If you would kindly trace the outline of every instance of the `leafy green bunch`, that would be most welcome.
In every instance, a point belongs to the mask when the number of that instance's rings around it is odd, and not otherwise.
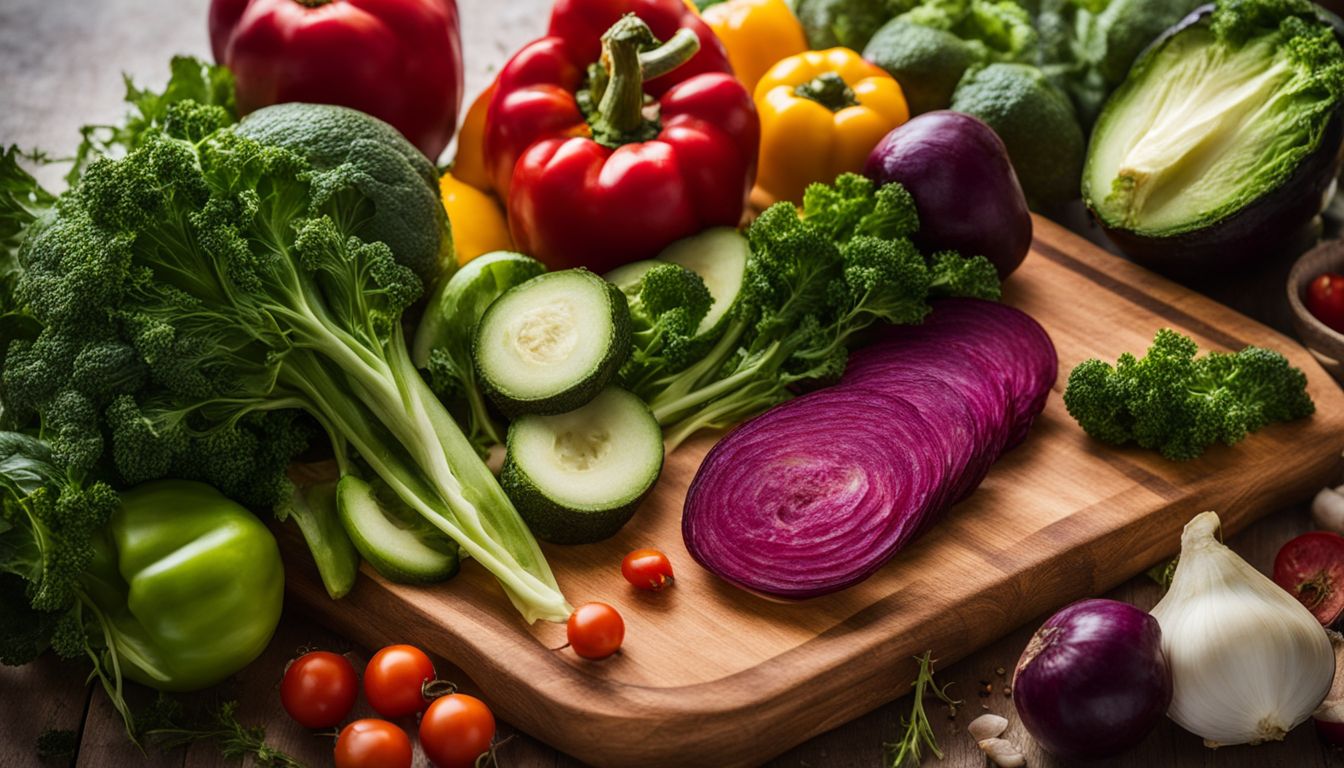
[[[1197,458],[1213,443],[1233,444],[1270,423],[1304,418],[1314,412],[1314,405],[1306,391],[1306,376],[1275,351],[1250,345],[1235,353],[1210,352],[1199,358],[1194,340],[1170,329],[1160,329],[1144,358],[1122,353],[1114,367],[1098,359],[1085,360],[1071,371],[1063,398],[1068,411],[1091,437],[1116,446],[1133,442],[1142,447],[1160,451],[1166,458],[1180,460]]]
[[[402,138],[349,109],[326,117],[365,134],[355,145],[363,158],[319,165],[306,156],[321,154],[307,127],[324,124],[313,111],[341,109],[303,104],[261,126],[276,141],[255,141],[224,106],[180,100],[133,139],[123,156],[94,159],[48,213],[34,219],[21,239],[16,302],[41,328],[34,336],[9,340],[0,385],[6,420],[36,429],[58,464],[78,473],[101,471],[120,484],[168,476],[206,481],[238,501],[306,513],[292,498],[286,465],[318,429],[328,437],[342,475],[372,473],[407,505],[495,574],[526,618],[563,619],[570,612],[539,549],[493,476],[411,363],[402,328],[402,314],[423,292],[418,260],[384,242],[360,237],[377,219],[368,189],[381,187],[368,171],[397,162]],[[439,243],[439,224],[427,216],[414,241]],[[309,540],[320,563],[333,543]]]
[[[924,257],[910,239],[920,226],[912,197],[898,184],[877,188],[863,176],[845,173],[832,185],[814,184],[806,191],[802,214],[790,203],[779,203],[764,211],[746,231],[751,250],[741,294],[723,333],[704,351],[687,344],[694,354],[650,353],[636,337],[635,359],[644,354],[661,362],[646,366],[634,390],[648,401],[673,447],[700,429],[728,427],[791,396],[796,389],[831,383],[844,372],[849,342],[875,322],[918,324],[929,310],[928,299],[940,296],[999,297],[999,278],[986,258],[943,252]],[[662,323],[663,332],[654,334],[662,349],[679,344],[705,307],[702,283],[676,279],[669,268],[657,296],[640,299],[647,305],[693,308],[691,317]]]

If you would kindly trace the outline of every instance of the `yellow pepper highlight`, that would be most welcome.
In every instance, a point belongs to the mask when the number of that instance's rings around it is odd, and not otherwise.
[[[894,79],[850,49],[838,47],[822,51],[810,51],[780,60],[762,77],[753,94],[761,122],[761,139],[755,200],[801,202],[806,187],[813,182],[831,183],[842,172],[860,172],[869,154],[884,135],[909,119],[909,110],[901,88]]]
[[[440,181],[441,197],[450,222],[457,263],[461,265],[482,254],[500,250],[514,250],[513,244],[503,209],[492,196],[458,179],[450,172],[443,175]]]
[[[483,146],[486,118],[489,106],[496,89],[496,83],[492,81],[490,85],[478,95],[469,108],[458,133],[456,154],[452,171],[456,179],[484,192],[492,191],[490,177],[485,168]]]
[[[707,8],[702,14],[703,19],[724,44],[735,75],[749,91],[753,91],[762,76],[777,62],[787,57],[804,52],[808,48],[803,28],[784,0],[730,0]]]

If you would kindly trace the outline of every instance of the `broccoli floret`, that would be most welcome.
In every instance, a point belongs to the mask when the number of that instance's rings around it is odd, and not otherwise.
[[[901,184],[889,184],[874,190],[875,184],[866,177],[851,172],[839,175],[832,184],[813,183],[804,193],[803,213],[810,225],[821,229],[827,237],[841,244],[856,236],[870,236],[880,238],[903,238],[913,236],[919,229],[918,215],[913,198]]]
[[[167,475],[207,480],[235,498],[255,504],[284,504],[291,494],[284,466],[307,441],[309,417],[327,434],[343,473],[359,455],[407,503],[492,570],[526,618],[562,619],[570,613],[534,540],[487,468],[416,371],[403,338],[402,313],[422,292],[423,282],[388,243],[360,239],[374,201],[365,195],[383,160],[406,160],[368,132],[355,138],[366,159],[317,170],[298,152],[247,138],[224,122],[218,107],[181,102],[122,159],[97,159],[58,204],[54,217],[23,242],[18,293],[43,329],[35,341],[11,348],[4,370],[2,399],[34,412],[41,435],[73,472],[106,471],[130,483]],[[426,243],[441,235],[431,218],[402,222]],[[305,105],[308,115],[321,115],[320,105]]]
[[[213,65],[190,56],[174,56],[170,64],[170,77],[161,92],[137,87],[129,76],[124,76],[125,100],[132,108],[121,125],[87,125],[81,128],[82,141],[77,149],[67,181],[73,185],[93,161],[104,156],[119,156],[139,147],[146,136],[161,129],[173,105],[189,101],[197,104],[217,106],[231,123],[237,119],[234,80],[230,71],[222,66]]]
[[[1199,457],[1207,447],[1219,441],[1230,446],[1269,423],[1307,417],[1315,408],[1305,390],[1306,376],[1275,351],[1250,346],[1234,354],[1211,352],[1198,359],[1195,341],[1170,329],[1161,329],[1143,359],[1124,353],[1114,367],[1095,359],[1082,362],[1070,374],[1063,398],[1068,411],[1091,437],[1117,446],[1133,442],[1144,448],[1158,450],[1168,459],[1185,460]]]
[[[962,297],[998,301],[1001,296],[1001,286],[995,266],[984,256],[964,257],[954,251],[942,251],[931,254],[929,268],[930,273],[929,296],[936,298]]]
[[[919,323],[929,310],[927,300],[935,288],[943,295],[997,295],[998,274],[982,257],[967,260],[946,252],[927,262],[908,237],[919,227],[912,198],[899,184],[876,189],[866,178],[850,175],[840,177],[834,185],[814,185],[806,191],[803,216],[791,203],[776,203],[761,214],[746,231],[751,250],[742,289],[727,328],[711,349],[684,370],[655,378],[644,394],[673,448],[697,429],[726,427],[790,397],[797,391],[833,381],[843,373],[850,341],[873,322]]]
[[[643,274],[635,290],[627,295],[632,325],[631,353],[619,372],[620,385],[637,395],[646,396],[658,378],[683,370],[691,364],[696,353],[705,351],[696,344],[698,327],[712,303],[712,298],[702,278],[694,272],[682,266],[669,263],[657,263]]]

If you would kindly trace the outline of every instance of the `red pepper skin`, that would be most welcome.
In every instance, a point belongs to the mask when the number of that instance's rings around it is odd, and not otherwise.
[[[588,66],[600,58],[602,34],[626,13],[636,13],[659,39],[666,40],[683,27],[694,31],[700,42],[700,50],[688,61],[666,75],[646,82],[645,91],[657,99],[678,83],[707,72],[733,72],[722,44],[700,17],[690,11],[682,0],[558,0],[553,8],[549,35],[524,46],[500,71],[496,93],[489,108],[484,148],[486,169],[499,196],[506,200],[514,166],[525,150],[539,140],[561,136],[586,136],[590,133],[573,95],[582,86]]]
[[[600,273],[631,261],[656,256],[667,244],[713,226],[738,226],[754,179],[760,127],[752,100],[740,83],[727,74],[711,72],[682,82],[667,91],[661,100],[662,129],[653,141],[627,144],[614,150],[585,137],[549,138],[532,145],[515,165],[508,203],[511,230],[517,246],[555,270],[583,266]]]
[[[210,34],[215,60],[231,68],[236,81],[237,105],[242,114],[279,102],[308,102],[338,104],[361,110],[392,124],[432,160],[441,154],[454,134],[464,86],[459,21],[455,0],[334,0],[318,5],[291,0],[212,0],[209,16]]]

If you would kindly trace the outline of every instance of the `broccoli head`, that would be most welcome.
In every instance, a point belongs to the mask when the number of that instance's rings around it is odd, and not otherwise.
[[[1276,351],[1250,346],[1236,353],[1211,352],[1198,358],[1195,341],[1170,329],[1161,329],[1143,359],[1124,353],[1113,367],[1097,359],[1081,362],[1070,374],[1063,398],[1068,411],[1091,437],[1116,446],[1132,442],[1176,460],[1196,459],[1213,443],[1236,444],[1248,434],[1274,422],[1302,419],[1315,411],[1307,392],[1305,375]]]

